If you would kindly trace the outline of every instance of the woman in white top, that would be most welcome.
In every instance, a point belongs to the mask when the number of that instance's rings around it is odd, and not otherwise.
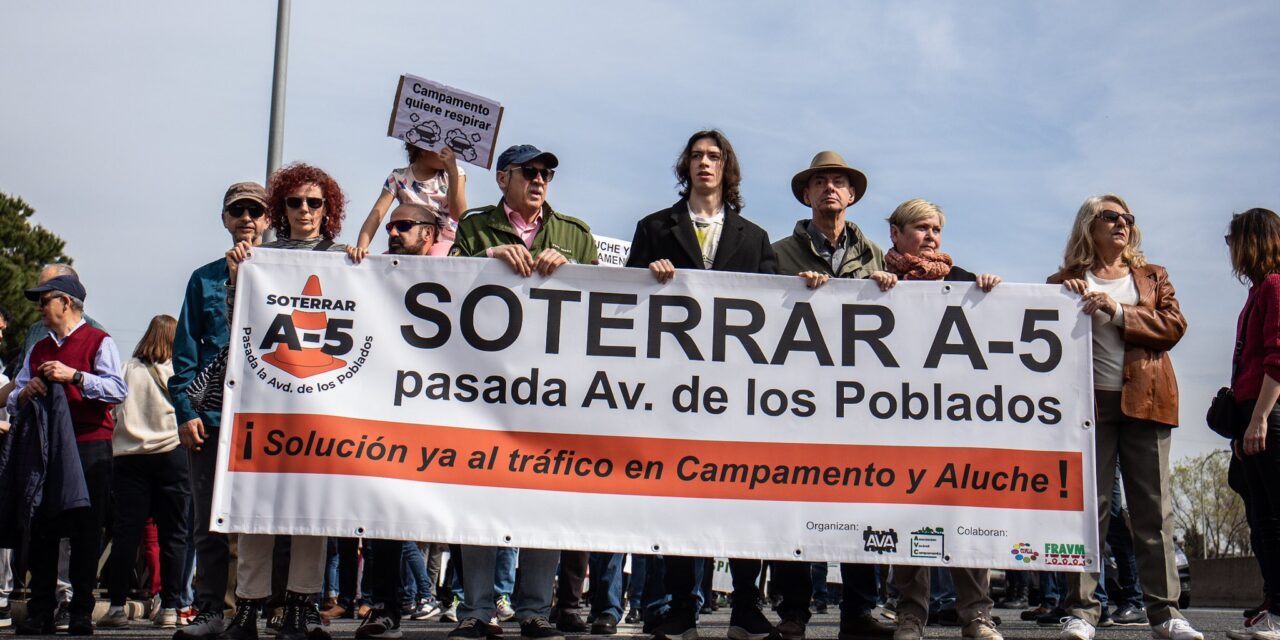
[[[1183,336],[1187,326],[1165,268],[1148,263],[1140,248],[1141,233],[1125,200],[1111,193],[1088,198],[1078,210],[1064,254],[1063,267],[1048,280],[1082,296],[1082,312],[1091,316],[1093,327],[1093,359],[1095,405],[1096,483],[1100,541],[1108,530],[1116,465],[1118,460],[1130,513],[1135,553],[1153,637],[1174,640],[1203,640],[1203,635],[1190,626],[1176,606],[1181,591],[1174,558],[1172,513],[1168,463],[1172,429],[1178,425],[1178,389],[1169,352]],[[1094,595],[1099,573],[1070,573],[1061,640],[1092,640],[1102,607]]]
[[[99,621],[98,627],[124,627],[128,619],[124,607],[139,545],[148,517],[155,520],[159,535],[161,587],[161,611],[155,623],[172,628],[177,624],[177,612],[186,562],[191,494],[191,483],[187,451],[180,447],[175,414],[166,384],[173,373],[171,360],[176,321],[171,315],[154,316],[123,372],[130,392],[116,410],[117,425],[112,438],[113,460],[112,486],[115,508],[112,549],[109,561],[109,587],[111,606],[106,616]]]
[[[382,192],[362,226],[356,246],[347,252],[358,262],[366,255],[372,240],[393,202],[422,204],[435,212],[439,223],[436,240],[427,255],[447,256],[454,239],[459,218],[467,206],[465,194],[466,175],[451,148],[444,146],[438,153],[406,143],[405,147],[410,165],[393,171],[384,183]]]

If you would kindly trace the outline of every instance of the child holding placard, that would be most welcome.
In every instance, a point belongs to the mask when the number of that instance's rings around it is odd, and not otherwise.
[[[362,226],[356,246],[350,251],[353,259],[360,260],[368,253],[368,248],[382,221],[394,201],[424,205],[437,213],[440,224],[435,242],[428,254],[434,256],[446,256],[453,243],[460,214],[467,209],[465,193],[466,174],[458,162],[454,151],[446,145],[438,152],[425,149],[406,143],[405,147],[410,166],[393,170],[383,185],[383,190]]]

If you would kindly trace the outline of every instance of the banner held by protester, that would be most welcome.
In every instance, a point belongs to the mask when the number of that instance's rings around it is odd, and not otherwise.
[[[429,80],[406,74],[401,76],[397,89],[387,135],[428,150],[438,151],[447,146],[453,150],[459,159],[486,169],[491,168],[495,152],[495,145],[504,109],[498,102]]]
[[[213,526],[218,531],[345,536],[721,557],[857,561],[1053,570],[1094,570],[1098,560],[1093,452],[1090,322],[1057,286],[1005,284],[989,295],[968,284],[904,282],[887,294],[868,281],[834,281],[810,291],[799,278],[687,271],[661,286],[644,270],[564,266],[551,277],[520,278],[493,260],[371,256],[359,266],[323,253],[258,250],[240,271],[222,427]]]

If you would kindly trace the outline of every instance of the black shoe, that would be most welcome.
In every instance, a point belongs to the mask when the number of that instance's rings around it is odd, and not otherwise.
[[[70,622],[70,613],[68,603],[60,603],[54,614],[53,622],[54,630],[65,632],[69,630]]]
[[[555,628],[560,631],[568,633],[585,633],[589,630],[589,626],[578,611],[567,609],[561,609],[557,617],[555,624]]]
[[[1270,609],[1271,602],[1269,597],[1266,597],[1260,604],[1255,607],[1250,608],[1243,611],[1244,618],[1251,619],[1256,616],[1261,612],[1266,611]]]
[[[373,639],[394,639],[401,638],[400,617],[394,614],[389,610],[379,607],[375,607],[369,611],[362,623],[355,631],[356,640]]]
[[[187,626],[178,628],[174,633],[172,640],[212,640],[226,629],[226,623],[223,613],[222,607],[219,605],[212,608],[201,609],[196,616]]]
[[[767,619],[761,610],[752,606],[741,606],[732,608],[727,635],[730,640],[763,640],[775,633],[775,628]]]
[[[850,618],[841,616],[838,640],[857,640],[893,638],[895,627],[882,621],[871,613],[867,612]]]
[[[90,636],[94,634],[94,626],[92,620],[91,614],[74,613],[76,614],[70,614],[67,634],[75,636]]]
[[[286,592],[286,603],[282,626],[277,636],[278,640],[331,640],[329,633],[324,628],[325,620],[321,617],[316,603],[309,595],[292,592]]]
[[[1062,624],[1062,619],[1071,616],[1063,607],[1056,607],[1047,614],[1036,618],[1037,625],[1043,627],[1060,627]]]
[[[590,633],[593,635],[615,635],[617,631],[618,620],[612,614],[604,613],[596,617],[591,626]]]
[[[1145,627],[1150,625],[1144,608],[1127,605],[1116,610],[1111,616],[1111,620],[1115,626],[1138,627]]]
[[[960,619],[957,610],[949,608],[942,610],[938,613],[936,623],[941,626],[957,627],[961,626]]]
[[[235,614],[223,631],[215,636],[216,640],[258,640],[258,630],[257,625],[260,613],[264,600],[260,599],[251,600],[247,599],[237,599]]]
[[[557,630],[566,620],[566,616],[582,621],[578,615],[562,609],[559,620],[554,627],[548,619],[538,616],[527,619],[520,623],[521,640],[564,640],[564,636]]]
[[[995,604],[997,608],[1008,609],[1017,609],[1019,610],[1028,608],[1029,604],[1025,596],[1015,596],[1002,599],[999,603]]]
[[[54,631],[53,617],[46,615],[29,617],[21,623],[16,625],[14,629],[15,635],[54,635]]]
[[[668,610],[665,615],[645,617],[645,633],[652,633],[656,640],[695,640],[698,636],[697,632],[696,617],[692,611],[681,611],[673,608]]]
[[[1036,621],[1041,617],[1049,614],[1053,610],[1044,606],[1039,606],[1035,608],[1025,610],[1020,613],[1020,619],[1024,621]]]
[[[624,624],[635,624],[641,622],[643,619],[643,615],[640,607],[634,607],[629,610],[624,619]]]
[[[469,617],[461,620],[455,628],[447,634],[446,638],[451,638],[457,640],[476,640],[484,638],[492,639],[501,637],[501,633],[496,635],[492,634],[488,623],[477,618]]]
[[[828,605],[824,602],[816,602],[812,604],[812,609],[814,613],[823,614],[828,613]]]

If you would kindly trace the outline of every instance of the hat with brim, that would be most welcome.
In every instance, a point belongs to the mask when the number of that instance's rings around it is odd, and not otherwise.
[[[228,207],[238,201],[250,201],[258,204],[266,208],[268,207],[266,190],[263,186],[255,182],[241,182],[232,185],[228,188],[224,196],[224,208]]]
[[[791,181],[791,186],[793,193],[797,200],[804,204],[804,192],[812,175],[820,172],[829,171],[843,172],[847,175],[854,192],[854,198],[851,205],[861,199],[865,193],[867,186],[867,176],[859,170],[849,166],[838,153],[828,150],[824,150],[815,155],[809,168],[796,174]]]
[[[504,170],[512,164],[524,165],[535,160],[542,160],[548,168],[555,169],[558,165],[558,158],[552,153],[543,151],[532,145],[514,145],[503,152],[499,157],[496,164],[498,172]]]
[[[39,301],[44,293],[57,291],[66,294],[83,302],[86,295],[86,290],[76,276],[68,275],[53,277],[37,287],[25,290],[25,297],[32,301]]]

